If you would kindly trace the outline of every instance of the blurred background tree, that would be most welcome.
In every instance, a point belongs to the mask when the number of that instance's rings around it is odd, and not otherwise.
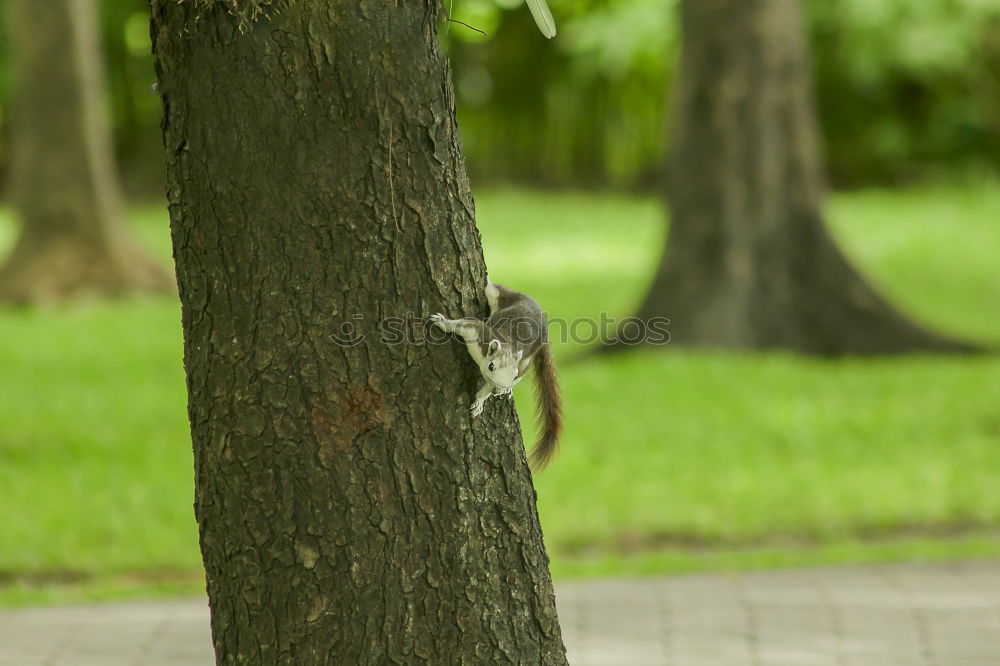
[[[800,0],[681,0],[683,47],[672,112],[671,135],[664,198],[671,210],[669,237],[658,272],[638,314],[643,322],[659,316],[671,319],[671,342],[746,349],[783,348],[814,354],[867,354],[922,350],[960,350],[966,346],[920,328],[891,306],[848,261],[826,229],[822,211],[825,189],[809,53],[804,37]]]
[[[0,269],[0,302],[54,301],[83,292],[118,293],[133,290],[166,290],[171,283],[165,270],[130,242],[122,221],[122,208],[103,107],[105,98],[104,69],[94,0],[10,1],[8,29],[12,37],[13,100],[10,196],[22,222],[18,242]]]

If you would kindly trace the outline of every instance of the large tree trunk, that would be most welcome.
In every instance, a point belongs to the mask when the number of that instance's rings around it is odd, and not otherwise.
[[[163,109],[171,223],[182,309],[196,480],[196,505],[217,656],[219,664],[566,663],[535,500],[513,403],[499,400],[478,420],[468,416],[478,372],[462,345],[380,340],[378,321],[411,313],[421,319],[435,312],[484,316],[485,268],[455,120],[449,71],[437,48],[435,1],[277,3],[255,17],[246,5],[199,3],[153,0],[153,37]],[[338,344],[348,325],[366,337],[355,344]],[[426,329],[419,322],[405,327],[412,339]]]
[[[121,210],[103,105],[106,97],[94,0],[12,0],[9,13],[15,83],[12,114],[12,151],[11,196],[22,222],[22,231],[13,252],[0,271],[0,302],[47,302],[80,293],[113,294],[131,290],[166,290],[173,284],[167,272],[129,242],[121,223]]]
[[[682,0],[683,45],[669,161],[667,196],[672,213],[669,240],[656,278],[638,314],[641,319],[668,317],[672,342],[736,348],[785,348],[813,354],[869,354],[921,349],[957,350],[969,348],[916,326],[889,305],[847,261],[824,228],[820,211],[823,183],[809,62],[798,0]]]

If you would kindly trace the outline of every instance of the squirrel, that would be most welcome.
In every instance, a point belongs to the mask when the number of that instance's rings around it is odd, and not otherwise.
[[[470,410],[474,418],[482,413],[486,400],[492,395],[511,395],[513,387],[518,384],[534,361],[541,435],[530,456],[532,468],[538,470],[544,467],[556,452],[562,425],[561,404],[555,366],[548,335],[546,316],[536,301],[525,294],[488,281],[485,291],[490,310],[490,317],[485,321],[473,318],[448,319],[439,313],[431,316],[431,322],[443,330],[457,334],[465,341],[469,354],[477,365],[485,381],[476,394]]]

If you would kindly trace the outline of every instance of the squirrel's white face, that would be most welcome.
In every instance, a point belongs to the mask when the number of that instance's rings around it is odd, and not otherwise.
[[[515,354],[509,347],[505,347],[497,340],[492,340],[489,346],[483,362],[480,367],[481,372],[484,377],[498,387],[509,391],[513,386],[519,371],[519,364],[523,354],[523,350]]]

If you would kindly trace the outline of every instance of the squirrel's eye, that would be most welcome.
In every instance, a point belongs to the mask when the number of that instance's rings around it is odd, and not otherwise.
[[[495,367],[493,362],[492,362],[488,364],[488,369],[490,372],[494,371]]]

